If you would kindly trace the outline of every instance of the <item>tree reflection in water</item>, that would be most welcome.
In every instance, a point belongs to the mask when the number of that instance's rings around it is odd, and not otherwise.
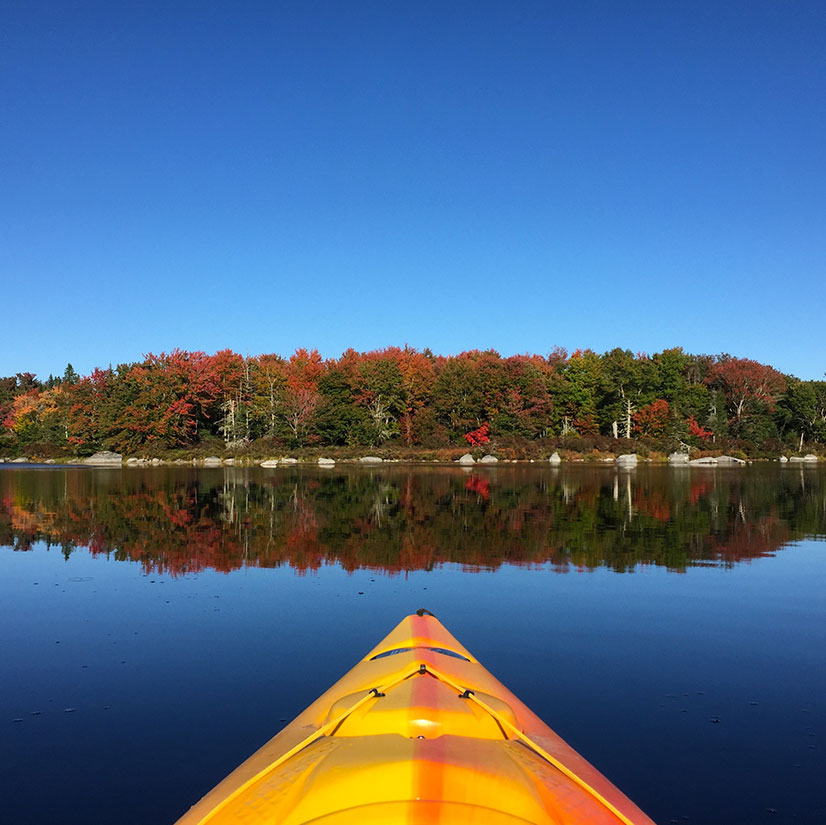
[[[533,565],[551,563],[558,571],[607,567],[619,572],[650,563],[678,571],[697,564],[729,565],[773,553],[787,543],[826,532],[822,470],[781,470],[775,466],[727,470],[644,468],[631,473],[605,468],[545,468],[509,467],[462,472],[452,468],[388,467],[375,470],[352,468],[322,472],[310,468],[266,473],[256,468],[227,468],[216,472],[179,469],[104,471],[74,470],[3,470],[0,474],[0,543],[25,551],[41,540],[68,555],[80,547],[121,560],[139,561],[146,570],[178,575],[209,568],[227,572],[246,565],[265,567],[288,565],[301,573],[334,562],[349,570],[364,568],[394,573],[456,563],[470,569],[493,569],[503,564]]]

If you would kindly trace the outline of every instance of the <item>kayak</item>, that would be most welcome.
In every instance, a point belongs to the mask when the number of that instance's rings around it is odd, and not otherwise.
[[[280,825],[505,825],[653,825],[653,821],[507,689],[426,610],[407,617],[340,680],[198,802],[178,821],[178,825],[222,825],[226,823],[276,823]]]

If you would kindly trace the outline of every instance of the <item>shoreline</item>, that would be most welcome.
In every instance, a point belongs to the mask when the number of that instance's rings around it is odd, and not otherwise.
[[[418,451],[418,455],[385,456],[367,455],[341,455],[336,451],[330,450],[325,452],[305,451],[267,456],[230,455],[218,456],[191,455],[170,457],[122,456],[42,458],[38,456],[0,457],[0,469],[58,468],[97,469],[171,467],[221,468],[226,467],[260,467],[267,469],[303,468],[312,467],[331,468],[339,465],[372,468],[383,466],[439,466],[464,468],[529,465],[557,468],[564,466],[611,467],[627,470],[640,466],[656,466],[708,468],[778,463],[782,466],[816,467],[826,463],[826,459],[811,452],[803,456],[782,454],[772,457],[743,458],[705,453],[694,460],[671,460],[663,454],[644,456],[633,453],[614,454],[596,453],[559,455],[557,451],[549,458],[501,458],[492,453],[479,452],[435,456],[421,455],[430,451]],[[455,453],[460,451],[437,451]]]

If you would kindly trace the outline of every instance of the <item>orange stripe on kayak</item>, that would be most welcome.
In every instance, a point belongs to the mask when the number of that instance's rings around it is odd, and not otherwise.
[[[440,802],[443,798],[445,759],[445,740],[441,737],[433,739],[414,739],[413,799]],[[411,720],[420,716],[423,708],[429,709],[428,717],[438,716],[441,686],[438,680],[428,674],[414,677],[410,708]],[[425,807],[412,806],[409,825],[437,825],[441,820],[442,805],[429,805]]]
[[[426,618],[415,615],[411,617],[411,636],[414,640],[419,641],[429,642],[431,637],[429,624]]]

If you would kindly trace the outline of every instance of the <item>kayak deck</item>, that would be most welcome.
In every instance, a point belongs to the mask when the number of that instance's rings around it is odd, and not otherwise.
[[[652,821],[496,679],[431,615],[413,615],[407,617],[348,673],[185,814],[177,825],[221,825],[225,823],[278,823],[282,825],[351,825],[367,823],[510,825],[529,823],[536,825],[653,825]]]

